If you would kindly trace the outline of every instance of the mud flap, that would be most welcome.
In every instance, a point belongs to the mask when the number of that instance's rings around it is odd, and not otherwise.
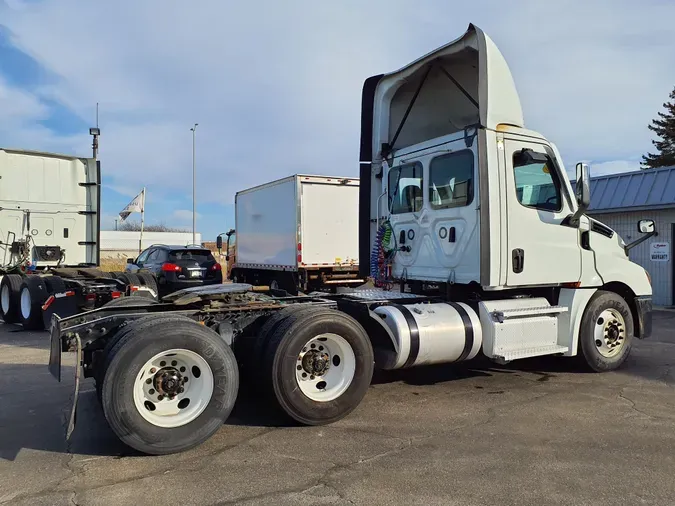
[[[76,410],[79,392],[81,374],[82,352],[81,340],[77,334],[75,335],[76,347],[75,383],[75,389],[68,426],[66,434],[66,440],[69,440],[72,433],[75,427],[76,419]]]

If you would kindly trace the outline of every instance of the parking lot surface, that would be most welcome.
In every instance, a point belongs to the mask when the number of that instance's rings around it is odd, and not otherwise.
[[[0,325],[0,504],[22,505],[177,504],[325,505],[346,504],[477,505],[481,504],[640,505],[675,505],[675,312],[659,312],[655,314],[653,338],[635,343],[631,356],[621,370],[604,374],[581,373],[570,359],[546,358],[499,366],[486,361],[377,374],[364,402],[346,419],[325,427],[292,427],[270,407],[259,404],[250,392],[242,391],[233,415],[215,436],[200,447],[182,454],[158,457],[141,456],[120,443],[106,425],[90,379],[83,382],[75,434],[68,445],[64,439],[66,412],[73,391],[74,361],[71,353],[66,358],[62,384],[48,374],[48,334],[25,332],[17,327]]]

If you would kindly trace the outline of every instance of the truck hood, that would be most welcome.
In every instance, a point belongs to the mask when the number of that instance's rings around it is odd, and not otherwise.
[[[522,109],[516,87],[507,63],[495,44],[484,32],[471,23],[466,32],[459,38],[437,49],[395,72],[374,76],[365,81],[363,92],[362,133],[370,132],[370,140],[363,136],[361,146],[361,162],[368,162],[381,158],[383,145],[389,145],[394,150],[477,126],[494,129],[501,123],[524,128]]]

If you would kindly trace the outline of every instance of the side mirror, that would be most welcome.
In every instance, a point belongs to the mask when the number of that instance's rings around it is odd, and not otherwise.
[[[655,230],[655,224],[653,220],[647,219],[643,219],[638,222],[638,231],[645,234],[649,233],[653,233]]]
[[[591,200],[590,183],[590,170],[588,165],[583,163],[576,163],[576,182],[575,195],[579,209],[583,212],[588,209]]]
[[[218,235],[216,239],[216,246],[218,250],[222,249],[223,245],[223,241],[222,236]]]
[[[130,258],[127,258],[126,263],[128,264],[132,264],[134,263],[134,259]]]

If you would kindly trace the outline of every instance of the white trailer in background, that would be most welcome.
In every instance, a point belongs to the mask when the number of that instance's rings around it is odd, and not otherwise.
[[[355,178],[301,175],[294,175],[238,192],[235,197],[236,242],[235,251],[236,263],[231,267],[230,280],[265,285],[292,293],[336,286],[364,283],[359,277],[358,238],[358,215],[359,181]]]
[[[97,159],[34,151],[0,148],[0,277],[0,314],[6,323],[20,323],[27,329],[41,329],[56,311],[61,316],[68,316],[83,310],[95,308],[126,294],[132,286],[141,287],[141,279],[127,279],[122,273],[117,280],[113,274],[100,271],[100,163]],[[152,285],[154,281],[147,277],[143,279]]]

